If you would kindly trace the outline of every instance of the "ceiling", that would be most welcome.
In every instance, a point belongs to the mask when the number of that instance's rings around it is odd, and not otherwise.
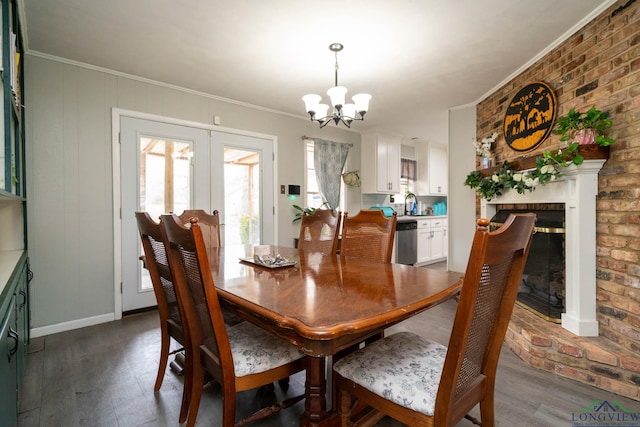
[[[341,42],[345,48],[339,55],[339,83],[349,89],[347,96],[368,91],[373,97],[365,121],[354,123],[352,129],[359,131],[376,130],[396,133],[404,137],[447,142],[447,109],[477,102],[550,46],[579,28],[611,4],[614,0],[396,0],[327,0],[323,1],[289,0],[19,0],[22,5],[26,49],[31,54],[57,57],[169,84],[299,117],[306,117],[301,95],[318,92],[327,102],[326,90],[333,85],[334,54],[327,47],[334,42]]]

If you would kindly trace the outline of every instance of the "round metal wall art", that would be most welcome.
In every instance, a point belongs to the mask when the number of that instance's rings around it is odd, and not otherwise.
[[[556,116],[557,106],[556,95],[552,88],[544,82],[536,82],[527,85],[518,91],[509,104],[506,111],[503,127],[505,139],[509,147],[516,151],[528,151],[534,149],[544,141],[552,131]]]

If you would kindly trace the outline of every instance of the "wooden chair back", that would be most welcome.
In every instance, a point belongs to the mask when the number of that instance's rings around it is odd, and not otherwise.
[[[395,211],[391,217],[386,217],[381,210],[362,210],[351,218],[346,212],[343,219],[342,232],[339,252],[341,256],[357,257],[380,262],[391,263],[397,218]]]
[[[135,214],[144,252],[144,261],[149,273],[157,303],[160,320],[161,334],[161,355],[154,390],[158,391],[161,387],[166,369],[170,345],[170,336],[183,346],[185,345],[185,335],[179,309],[175,290],[164,245],[160,224],[154,221],[147,212],[136,212]],[[181,412],[181,417],[186,416],[186,403]]]
[[[188,228],[183,225],[180,218],[174,214],[166,214],[161,216],[164,241],[175,287],[181,314],[186,330],[187,366],[185,374],[185,386],[190,388],[189,399],[190,403],[187,423],[188,427],[194,426],[200,402],[205,370],[222,387],[223,399],[223,427],[233,427],[236,411],[236,393],[245,390],[286,378],[290,375],[304,369],[304,358],[299,358],[294,362],[277,368],[240,377],[236,376],[231,344],[211,271],[203,234],[197,217],[192,217]],[[267,410],[262,410],[252,416],[256,419],[272,413]],[[247,321],[235,327],[242,327],[250,325]],[[298,396],[295,401],[299,400],[304,396]],[[270,336],[271,341],[278,339]]]
[[[301,219],[300,232],[298,246],[299,251],[330,253],[336,254],[339,234],[342,216],[340,212],[336,212],[330,209],[318,209],[310,215],[304,213]]]
[[[219,211],[214,209],[213,214],[209,214],[205,211],[201,209],[195,210],[184,210],[182,214],[178,215],[183,224],[188,225],[191,218],[198,218],[198,223],[201,229],[205,243],[206,248],[216,248],[222,246],[220,228]]]
[[[481,412],[493,419],[493,400],[496,370],[501,349],[514,306],[529,250],[536,219],[535,214],[512,214],[500,229],[493,232],[488,231],[489,220],[480,218],[473,241],[452,330],[437,396],[434,416],[437,424],[439,419],[451,426],[462,418],[480,401]]]
[[[530,246],[536,218],[534,214],[519,214],[510,216],[501,228],[493,232],[488,231],[489,219],[480,219],[475,233],[450,337],[448,348],[415,334],[409,333],[398,334],[398,338],[394,344],[395,348],[404,348],[404,341],[412,343],[423,342],[420,346],[409,347],[413,353],[405,357],[423,369],[415,374],[425,376],[417,381],[436,385],[433,416],[412,409],[413,401],[404,405],[392,399],[405,391],[394,392],[394,386],[403,387],[407,385],[395,384],[383,394],[372,392],[363,384],[367,381],[357,382],[336,373],[335,378],[341,397],[341,414],[343,426],[371,425],[385,414],[405,424],[413,426],[453,426],[466,417],[476,424],[481,423],[466,414],[479,403],[483,426],[494,426],[494,398],[495,378],[499,356],[516,298]],[[358,351],[363,354],[354,354],[358,361],[355,366],[362,362],[373,363],[376,369],[385,372],[392,372],[395,366],[384,366],[382,361],[370,362],[379,356],[375,344]],[[349,422],[350,402],[354,396],[360,404],[368,405],[376,409],[361,418],[362,424]],[[439,381],[436,374],[438,365],[437,359],[440,349],[446,352]],[[421,405],[429,398],[421,395]],[[394,340],[393,334],[382,340]],[[367,351],[375,354],[371,358],[366,355]]]
[[[193,216],[189,221],[189,227],[185,227],[180,217],[174,214],[161,215],[161,223],[167,255],[173,278],[181,314],[186,331],[186,366],[184,378],[186,388],[190,394],[189,420],[195,422],[195,414],[199,405],[199,397],[196,402],[194,379],[199,366],[206,363],[207,369],[224,388],[229,387],[235,392],[234,383],[233,361],[228,337],[211,272],[208,267],[207,250],[201,228],[198,224],[199,218]],[[204,348],[211,353],[211,357],[203,360],[201,352]]]

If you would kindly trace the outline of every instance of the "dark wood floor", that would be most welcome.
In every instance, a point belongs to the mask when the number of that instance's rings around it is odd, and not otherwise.
[[[157,312],[150,312],[126,317],[119,321],[34,339],[31,344],[26,377],[20,405],[19,426],[65,426],[120,427],[177,425],[182,388],[181,378],[168,369],[160,392],[154,393],[153,388],[157,367],[159,336]],[[640,413],[640,402],[631,400],[529,367],[504,347],[498,369],[496,392],[496,413],[498,426],[572,426],[572,414],[580,411],[596,400],[618,401],[628,410]],[[447,342],[456,305],[456,301],[449,301],[394,327],[389,331],[408,330]],[[204,393],[197,422],[198,426],[220,426],[221,411],[219,387],[213,386]],[[253,425],[273,427],[296,426],[303,409],[303,401],[293,407]],[[244,417],[259,407],[259,401],[273,399],[273,395],[249,391],[240,394],[239,413]],[[303,392],[304,372],[292,377],[287,397]],[[385,418],[377,425],[381,427],[396,427],[402,424]],[[472,426],[470,422],[463,420],[459,426]],[[277,397],[282,397],[282,391],[276,386]],[[472,415],[479,417],[478,408],[472,410]]]

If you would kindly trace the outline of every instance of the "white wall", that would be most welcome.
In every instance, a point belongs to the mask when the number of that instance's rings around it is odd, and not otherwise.
[[[34,278],[30,287],[32,326],[39,335],[111,320],[114,309],[112,182],[112,160],[111,111],[113,107],[203,123],[212,124],[214,115],[219,116],[224,127],[277,136],[278,143],[277,214],[278,242],[287,246],[298,233],[298,225],[291,223],[294,213],[288,196],[279,194],[279,184],[304,184],[304,146],[301,136],[317,137],[354,144],[348,162],[348,169],[360,169],[360,134],[330,125],[320,131],[318,125],[306,120],[226,102],[204,95],[112,73],[105,70],[84,67],[27,54],[25,88],[26,101],[28,248]],[[349,209],[360,203],[359,189],[349,189],[347,194]]]
[[[448,204],[449,240],[448,269],[452,271],[465,272],[476,223],[476,201],[475,192],[463,184],[469,172],[475,169],[475,152],[472,143],[476,136],[476,109],[475,105],[449,111],[449,183]]]

